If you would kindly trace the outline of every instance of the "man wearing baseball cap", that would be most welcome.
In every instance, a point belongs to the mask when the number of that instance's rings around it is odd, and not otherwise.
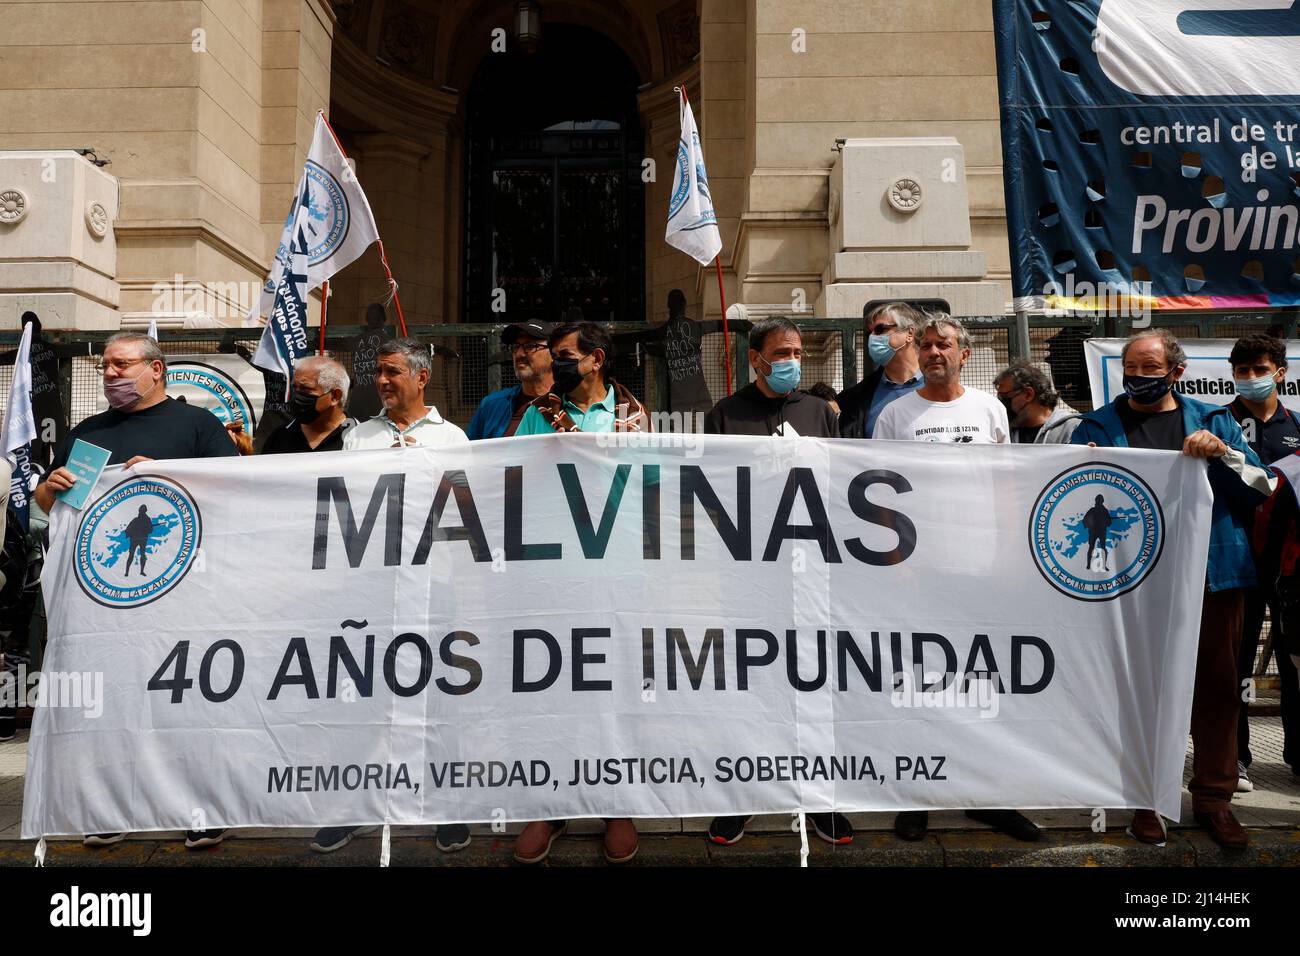
[[[508,325],[502,333],[502,343],[510,354],[514,371],[519,383],[487,395],[476,410],[466,431],[471,440],[513,436],[531,402],[552,389],[551,358],[547,340],[555,326],[551,323],[533,319]]]

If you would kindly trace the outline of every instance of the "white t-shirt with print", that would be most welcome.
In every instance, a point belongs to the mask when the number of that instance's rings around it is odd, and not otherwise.
[[[908,440],[947,443],[1009,443],[1009,426],[1007,413],[999,401],[982,390],[967,387],[959,398],[948,402],[934,402],[921,397],[920,392],[915,391],[890,403],[880,415],[872,435],[874,439]]]

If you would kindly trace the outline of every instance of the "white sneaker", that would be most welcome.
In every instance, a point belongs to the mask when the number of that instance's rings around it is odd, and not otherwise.
[[[1254,787],[1252,781],[1249,779],[1246,765],[1238,760],[1237,766],[1238,778],[1236,788],[1236,792],[1243,793],[1253,791]]]

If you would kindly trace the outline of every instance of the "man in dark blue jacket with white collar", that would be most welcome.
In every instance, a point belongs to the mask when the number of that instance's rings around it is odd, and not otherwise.
[[[470,440],[513,436],[529,404],[552,389],[551,358],[548,341],[555,324],[534,319],[508,325],[502,333],[502,341],[511,356],[513,368],[519,384],[492,392],[483,399],[472,418],[467,431]]]
[[[1241,703],[1237,681],[1237,658],[1241,639],[1245,588],[1255,586],[1256,578],[1247,525],[1256,507],[1270,496],[1276,481],[1248,445],[1237,422],[1226,407],[1209,405],[1175,393],[1173,386],[1183,373],[1186,356],[1176,339],[1167,329],[1148,329],[1130,337],[1122,353],[1125,393],[1110,404],[1084,415],[1072,437],[1073,444],[1172,450],[1206,460],[1213,496],[1213,513],[1191,717],[1194,757],[1193,774],[1190,784],[1195,819],[1225,848],[1245,847],[1248,836],[1229,809],[1237,783],[1237,717]],[[1166,837],[1164,822],[1153,810],[1137,809],[1129,833],[1144,843],[1163,843]]]

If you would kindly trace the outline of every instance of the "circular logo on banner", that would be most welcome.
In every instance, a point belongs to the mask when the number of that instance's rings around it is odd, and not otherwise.
[[[684,143],[679,141],[677,155],[677,186],[670,200],[669,217],[670,221],[678,213],[685,203],[689,192],[690,184],[690,167],[688,153]]]
[[[1105,602],[1135,589],[1157,564],[1165,542],[1162,507],[1151,489],[1134,473],[1113,464],[1099,463],[1074,467],[1058,475],[1043,491],[1034,506],[1029,527],[1029,544],[1039,570],[1054,588],[1073,599]]]
[[[89,598],[106,607],[127,608],[144,605],[160,598],[182,580],[192,564],[201,542],[201,520],[197,506],[185,488],[170,479],[148,477],[127,479],[88,507],[78,532],[74,561],[78,583]]]
[[[189,404],[209,409],[224,425],[236,421],[242,422],[246,433],[251,435],[256,425],[254,408],[245,391],[231,375],[221,369],[196,361],[179,361],[168,365],[166,376],[168,391],[175,397],[183,396]]]
[[[315,162],[308,161],[305,166],[309,204],[306,230],[307,252],[309,265],[313,266],[327,259],[336,252],[346,238],[350,224],[349,207],[342,187],[333,175]]]

